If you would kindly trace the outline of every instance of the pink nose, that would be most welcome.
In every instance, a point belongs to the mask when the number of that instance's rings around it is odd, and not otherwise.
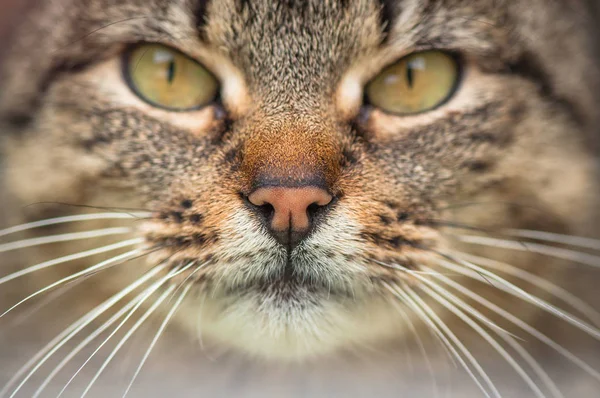
[[[302,232],[308,230],[310,226],[309,209],[311,206],[318,207],[326,206],[332,201],[333,197],[325,190],[321,188],[313,187],[287,188],[289,187],[266,187],[258,189],[248,196],[248,200],[255,206],[262,206],[269,205],[273,207],[273,216],[270,222],[270,227],[273,231],[280,232]]]

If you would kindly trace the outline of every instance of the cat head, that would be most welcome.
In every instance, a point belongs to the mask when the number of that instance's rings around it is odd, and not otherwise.
[[[585,231],[597,204],[596,125],[600,73],[596,70],[595,45],[585,3],[561,1],[437,1],[413,0],[303,1],[207,0],[79,1],[44,2],[17,33],[4,67],[0,109],[4,130],[5,186],[18,203],[63,202],[115,208],[142,208],[150,213],[133,228],[151,254],[134,273],[165,265],[157,276],[169,275],[163,286],[191,282],[179,323],[195,325],[200,316],[202,330],[217,340],[258,355],[296,357],[318,354],[354,344],[370,343],[405,333],[407,324],[395,307],[400,287],[420,287],[419,272],[441,268],[443,260],[455,263],[451,250],[462,247],[446,228],[463,225],[473,228],[530,228],[558,232]]]

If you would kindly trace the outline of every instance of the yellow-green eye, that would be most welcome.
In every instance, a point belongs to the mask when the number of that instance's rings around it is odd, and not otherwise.
[[[444,102],[452,95],[459,78],[459,67],[455,58],[448,54],[438,51],[427,51],[413,54],[386,68],[366,86],[366,96],[370,104],[381,109],[386,112],[402,115],[413,114],[433,109]]]
[[[125,72],[130,85],[135,93],[148,102],[157,106],[179,111],[199,108],[212,102],[217,96],[219,87],[216,78],[205,68],[198,63],[174,49],[158,44],[144,44],[133,49],[126,58]]]

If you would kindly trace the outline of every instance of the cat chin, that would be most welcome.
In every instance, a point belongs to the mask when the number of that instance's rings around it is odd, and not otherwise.
[[[304,362],[337,352],[351,350],[356,347],[376,347],[380,344],[403,336],[407,327],[392,306],[378,296],[360,301],[349,301],[323,295],[316,297],[283,301],[279,297],[256,294],[230,299],[205,297],[186,303],[179,315],[179,320],[188,331],[198,336],[205,347],[212,343],[259,360],[291,362]]]

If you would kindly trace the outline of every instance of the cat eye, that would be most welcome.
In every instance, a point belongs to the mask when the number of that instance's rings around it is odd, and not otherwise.
[[[182,53],[172,48],[157,44],[143,44],[132,49],[125,55],[124,74],[131,88],[140,98],[153,105],[177,111],[184,111],[197,109],[214,101],[218,95],[219,85],[217,80],[206,68]]]
[[[459,78],[459,64],[454,56],[440,51],[427,51],[409,55],[396,63],[386,68],[367,85],[365,91],[366,98],[370,104],[386,112],[399,115],[406,115],[418,113],[434,109],[449,99],[454,92]]]

